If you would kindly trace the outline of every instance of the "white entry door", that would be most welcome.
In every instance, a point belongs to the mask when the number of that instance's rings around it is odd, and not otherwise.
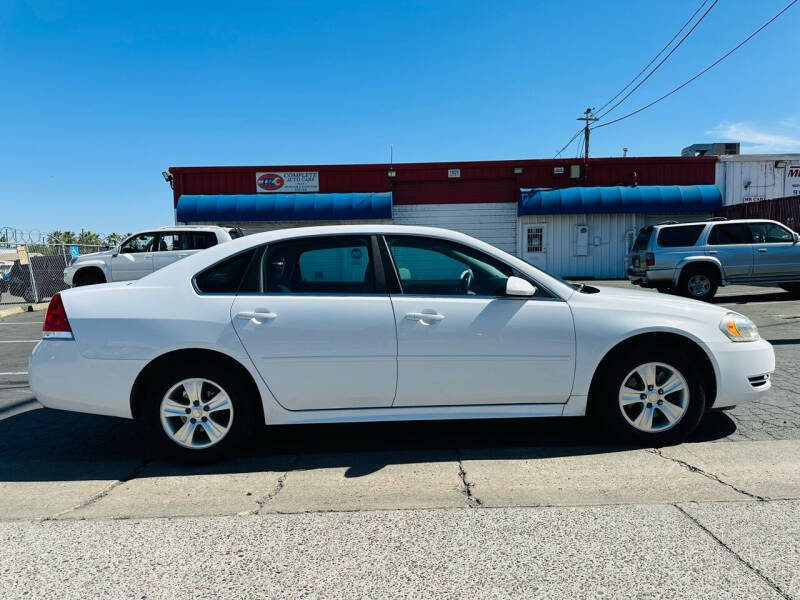
[[[522,250],[524,259],[531,264],[546,271],[548,266],[547,263],[547,225],[542,223],[535,224],[523,224],[522,240],[523,246]]]

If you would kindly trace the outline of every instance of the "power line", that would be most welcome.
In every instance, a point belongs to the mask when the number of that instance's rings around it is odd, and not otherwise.
[[[704,0],[697,9],[678,31],[669,41],[651,60],[636,76],[613,97],[598,109],[598,112],[602,112],[604,108],[610,104],[635,82],[658,58],[674,41],[693,20],[706,4],[710,0]]]
[[[610,108],[598,116],[599,120],[611,112],[627,99],[657,71],[682,44],[705,18],[718,2],[718,0],[714,0],[708,8],[692,26],[689,30],[667,54],[662,59],[649,73],[620,100]]]
[[[612,98],[601,107],[598,112],[601,111],[618,97],[646,71],[655,61],[672,43],[694,19],[696,16],[708,2],[710,0],[704,0],[698,8],[676,34],[672,38],[662,50],[654,56],[652,60],[624,87]],[[584,130],[584,128],[580,128],[555,154],[553,158],[558,158]],[[601,116],[603,116],[619,105],[617,104]],[[621,102],[625,100],[630,94],[627,95]],[[699,24],[699,20],[695,25],[695,28]],[[704,18],[708,11],[702,16]],[[718,0],[714,0],[715,5]],[[636,88],[630,92],[633,93]],[[653,74],[652,73],[649,74],[648,77]],[[684,41],[682,40],[678,45]],[[658,67],[652,71],[654,72]],[[672,50],[674,51],[677,46]],[[639,85],[644,82],[643,80]],[[669,54],[665,59],[668,58]],[[659,65],[663,63],[663,61]]]
[[[657,99],[638,109],[611,121],[596,126],[591,129],[604,127],[618,122],[635,115],[649,108],[670,96],[689,84],[707,72],[743,46],[764,29],[777,19],[799,0],[791,0],[783,9],[757,29],[741,42],[704,69],[686,81]]]
[[[570,139],[554,156],[554,158],[557,158],[575,139],[583,132],[583,128],[580,128]]]

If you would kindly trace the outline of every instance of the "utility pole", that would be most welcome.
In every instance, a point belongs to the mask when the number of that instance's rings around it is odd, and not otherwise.
[[[599,120],[594,115],[593,108],[587,108],[583,116],[576,119],[585,121],[584,134],[584,145],[585,149],[584,156],[585,165],[588,165],[589,149],[589,142],[590,130],[589,123]]]

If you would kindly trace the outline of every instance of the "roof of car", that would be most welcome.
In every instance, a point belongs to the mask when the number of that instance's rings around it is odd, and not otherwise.
[[[695,221],[691,221],[676,223],[669,223],[653,225],[654,229],[656,227],[662,228],[692,225],[727,224],[729,224],[759,222],[776,222],[772,220],[766,219],[751,218],[753,219],[736,219],[726,220],[711,219]]]

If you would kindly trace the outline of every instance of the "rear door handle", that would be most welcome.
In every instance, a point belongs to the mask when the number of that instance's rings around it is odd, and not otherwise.
[[[716,255],[718,251],[714,250],[710,250],[709,253],[711,255]]]
[[[410,312],[405,315],[405,319],[414,321],[418,321],[424,325],[428,325],[432,322],[442,321],[445,317],[445,316],[435,312]]]
[[[765,248],[760,248],[759,247],[758,252],[765,253],[767,252],[767,249]]]
[[[236,316],[237,319],[246,320],[271,320],[277,318],[277,313],[264,309],[253,311],[242,311],[237,313]]]

